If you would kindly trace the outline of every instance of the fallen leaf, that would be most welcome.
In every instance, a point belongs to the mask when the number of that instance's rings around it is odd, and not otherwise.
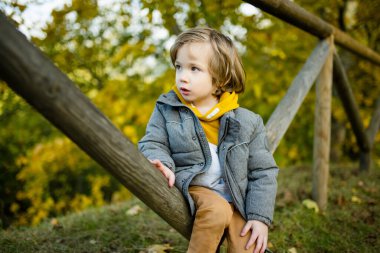
[[[290,248],[288,249],[288,253],[297,253],[297,251],[295,247]]]
[[[50,225],[54,225],[53,226],[58,224],[59,223],[57,219],[56,218],[52,218],[54,219],[51,219],[50,223],[52,224]]]
[[[352,196],[351,201],[354,203],[361,204],[362,202],[362,201],[359,197],[355,196]]]
[[[157,244],[149,246],[146,250],[147,253],[166,253],[167,250],[170,250],[174,248],[169,245],[171,244]]]
[[[57,220],[59,219],[54,218],[52,219],[51,219],[50,223],[53,227],[54,231],[55,230],[63,229],[63,228],[62,224]]]
[[[305,207],[309,209],[313,209],[315,213],[318,213],[319,212],[319,208],[316,202],[312,200],[308,199],[305,199],[302,203]]]
[[[134,216],[141,212],[142,211],[144,210],[138,205],[136,205],[134,206],[128,210],[126,211],[126,215],[130,216]]]

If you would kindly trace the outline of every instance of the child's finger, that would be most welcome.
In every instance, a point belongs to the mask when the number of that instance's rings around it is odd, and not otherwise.
[[[243,230],[242,230],[240,235],[243,236],[245,236],[247,233],[251,228],[251,224],[247,222],[243,228]]]
[[[265,236],[262,249],[260,253],[265,253],[265,251],[267,247],[267,239]]]
[[[149,161],[158,169],[162,172],[163,172],[164,167],[160,160],[156,160],[158,159],[154,160]]]
[[[247,251],[253,244],[254,246],[254,244],[258,237],[258,234],[253,231],[247,244],[246,243],[246,247]],[[255,253],[257,253],[256,250]]]
[[[169,180],[168,183],[170,188],[173,187],[175,180],[175,176],[176,175],[172,174],[169,176]]]
[[[263,247],[263,240],[261,236],[258,236],[256,241],[256,245],[254,251],[254,253],[260,253],[258,252],[262,253],[264,251],[261,249],[266,249],[264,248]]]
[[[170,174],[169,173],[164,167],[160,167],[159,169],[166,178],[169,179]]]
[[[152,164],[156,166],[159,162],[160,161],[156,159],[154,160],[149,160]]]
[[[164,175],[164,177],[168,179],[168,183],[169,187],[173,187],[175,179],[174,173],[171,173],[171,172],[167,167],[163,165],[161,161],[157,159],[153,159],[155,160],[149,160],[155,167],[157,169]]]

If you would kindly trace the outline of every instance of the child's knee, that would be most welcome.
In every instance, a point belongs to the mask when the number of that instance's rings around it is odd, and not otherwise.
[[[213,227],[223,229],[227,227],[231,220],[233,212],[232,213],[231,208],[228,203],[228,205],[219,205],[209,206],[207,207],[208,208],[198,209],[196,215],[196,219],[197,223],[203,224],[200,226],[209,227]]]

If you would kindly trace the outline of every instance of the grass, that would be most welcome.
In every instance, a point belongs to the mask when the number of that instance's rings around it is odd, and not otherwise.
[[[270,249],[275,252],[380,252],[380,169],[376,168],[369,173],[359,173],[354,168],[347,166],[332,167],[330,172],[329,189],[329,199],[327,211],[318,213],[302,204],[303,200],[311,198],[311,168],[307,166],[282,169],[279,175],[279,183],[274,224],[270,231]],[[152,250],[160,245],[167,249],[166,243],[172,247],[165,252],[186,252],[188,242],[141,202],[135,198],[126,202],[89,210],[47,221],[34,228],[13,228],[0,232],[0,253],[35,252],[100,252],[104,253],[119,252],[161,252]],[[133,216],[127,215],[127,211],[137,205],[142,209],[138,214]]]
[[[184,252],[187,245],[186,240],[163,221],[152,211],[136,198],[132,200],[122,203],[94,209],[87,210],[83,212],[62,217],[57,219],[58,223],[54,222],[45,222],[37,227],[33,228],[15,229],[0,232],[0,253],[35,252],[75,252],[79,253],[92,252],[142,252],[151,245],[168,243],[177,247],[171,252]],[[125,214],[128,210],[138,204],[142,209],[139,214],[132,216]]]
[[[325,213],[317,213],[312,209],[308,209],[302,204],[303,200],[311,198],[311,168],[303,167],[288,169],[284,169],[279,177],[279,187],[278,191],[274,226],[270,235],[273,250],[277,252],[287,252],[290,248],[294,248],[300,252],[380,252],[379,234],[380,230],[380,213],[379,192],[380,172],[378,168],[373,170],[369,173],[360,173],[352,167],[345,166],[331,167],[329,183],[329,201]]]

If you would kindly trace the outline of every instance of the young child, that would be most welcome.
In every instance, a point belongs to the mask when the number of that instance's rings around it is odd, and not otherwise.
[[[181,33],[176,40],[170,51],[172,62],[176,70],[176,83],[171,91],[159,97],[146,129],[146,134],[139,143],[139,149],[167,179],[170,187],[174,185],[182,192],[190,207],[191,213],[195,215],[193,228],[188,250],[189,253],[215,253],[223,238],[227,239],[229,253],[252,252],[264,252],[267,245],[268,227],[272,222],[277,184],[276,179],[278,168],[269,150],[264,124],[260,116],[246,109],[239,107],[237,94],[244,91],[245,73],[236,49],[229,38],[211,28],[194,28]]]

